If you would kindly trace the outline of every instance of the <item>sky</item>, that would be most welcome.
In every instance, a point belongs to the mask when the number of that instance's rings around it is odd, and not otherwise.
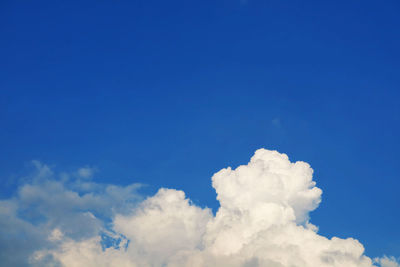
[[[318,227],[318,241],[321,236],[357,239],[365,249],[365,255],[386,267],[396,266],[400,253],[399,135],[400,131],[400,38],[399,1],[279,1],[273,0],[155,1],[5,1],[0,2],[0,219],[3,226],[2,251],[20,251],[23,259],[17,262],[6,253],[0,253],[0,258],[17,266],[31,266],[26,257],[35,250],[20,240],[31,240],[48,261],[57,260],[67,265],[73,256],[60,253],[57,249],[69,245],[75,248],[94,240],[97,233],[105,231],[121,244],[125,238],[127,244],[148,239],[121,227],[124,220],[133,227],[150,219],[144,215],[156,203],[178,198],[176,210],[163,209],[157,220],[169,212],[196,214],[199,224],[192,229],[205,235],[193,239],[189,233],[177,233],[189,237],[181,242],[191,251],[201,243],[204,247],[200,254],[190,252],[190,260],[220,265],[221,258],[210,259],[208,254],[229,253],[218,251],[220,225],[216,222],[226,208],[233,217],[233,207],[251,213],[248,200],[236,203],[223,188],[237,188],[216,174],[228,166],[235,170],[240,164],[251,170],[247,176],[236,170],[237,177],[254,178],[254,187],[239,186],[235,193],[258,196],[253,189],[259,186],[275,196],[267,199],[254,197],[254,203],[271,201],[295,212],[282,221],[315,232],[308,222]],[[322,191],[304,202],[296,197],[277,198],[262,181],[274,178],[275,165],[267,165],[275,161],[279,179],[286,185],[286,172],[304,182],[301,192],[317,188]],[[183,261],[171,261],[163,246],[152,255],[160,261],[152,264],[179,266]],[[312,183],[308,174],[291,173],[289,166],[298,161],[306,162],[313,170]],[[281,153],[266,152],[260,158],[272,171],[267,171],[249,160],[260,148]],[[240,259],[246,258],[243,266],[262,266],[272,259],[248,258],[241,249]],[[132,258],[117,254],[123,259],[141,266],[151,258]],[[79,231],[73,230],[86,216],[95,220]],[[59,207],[48,206],[53,200],[51,192],[60,192]],[[247,244],[264,244],[259,230],[253,230],[257,238]],[[314,258],[303,257],[305,264],[316,264]],[[59,214],[67,209],[71,220]],[[281,267],[291,263],[274,259]],[[109,248],[117,250],[118,246],[104,241]],[[242,225],[232,223],[232,229],[242,229]],[[244,217],[257,223],[256,217]]]

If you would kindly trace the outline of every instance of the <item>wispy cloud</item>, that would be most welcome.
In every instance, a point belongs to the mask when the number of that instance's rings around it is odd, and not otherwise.
[[[400,267],[400,265],[398,261],[393,257],[390,257],[384,256],[380,258],[375,258],[374,261],[379,264],[380,264],[381,267]]]
[[[79,177],[87,179],[92,178],[92,177],[96,171],[98,169],[90,167],[86,166],[86,167],[79,168],[77,171],[77,173]]]
[[[72,173],[56,173],[48,166],[38,161],[32,161],[36,171],[29,177],[23,179],[29,181],[19,187],[14,197],[0,201],[0,244],[1,248],[0,261],[2,266],[29,266],[29,258],[35,250],[54,248],[54,244],[60,244],[70,239],[77,241],[94,236],[106,228],[107,224],[114,214],[131,210],[141,198],[137,192],[140,185],[134,184],[124,187],[113,185],[101,184],[93,182],[82,182]]]

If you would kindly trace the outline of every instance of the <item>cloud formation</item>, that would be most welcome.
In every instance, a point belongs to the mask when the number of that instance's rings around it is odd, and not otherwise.
[[[91,178],[96,170],[96,169],[89,167],[83,167],[78,169],[77,173],[79,177],[88,179]]]
[[[394,257],[389,257],[385,256],[383,257],[374,259],[376,263],[380,264],[381,267],[400,267],[400,265]]]
[[[35,169],[31,175],[22,179],[24,182],[10,199],[0,200],[0,266],[31,266],[33,262],[29,263],[29,259],[35,250],[54,248],[67,240],[78,242],[97,235],[106,229],[107,225],[113,216],[134,208],[141,199],[137,191],[139,184],[134,184],[123,187],[114,185],[101,184],[77,178],[75,172],[70,174],[66,173],[55,174],[52,169],[38,161],[32,161]],[[48,266],[41,261],[37,266]]]
[[[373,260],[365,255],[363,245],[354,238],[343,239],[335,237],[329,239],[316,233],[318,228],[309,222],[309,213],[319,206],[322,192],[312,179],[313,169],[305,162],[290,162],[287,156],[276,151],[261,149],[256,151],[250,162],[235,169],[225,168],[213,175],[212,185],[216,191],[220,207],[214,216],[210,209],[196,206],[185,195],[183,191],[162,188],[154,195],[137,204],[137,185],[121,187],[84,182],[78,180],[66,182],[42,177],[54,176],[46,165],[38,165],[42,178],[21,187],[16,197],[0,204],[1,223],[7,222],[3,214],[8,214],[8,231],[24,232],[38,244],[37,249],[26,248],[27,264],[35,266],[118,266],[219,267],[229,266],[238,267],[254,267],[258,266],[277,267],[307,266],[330,267],[399,267],[394,257],[381,257]],[[20,218],[21,211],[34,205],[36,209],[30,212],[30,218]],[[46,217],[43,221],[38,215]],[[0,240],[3,245],[6,240]]]

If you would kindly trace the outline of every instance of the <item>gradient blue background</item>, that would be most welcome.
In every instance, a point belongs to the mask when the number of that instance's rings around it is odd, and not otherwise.
[[[124,1],[3,1],[0,6],[0,196],[4,198],[12,196],[30,160],[36,159],[61,170],[68,170],[87,165],[97,167],[96,181],[119,184],[138,182],[150,185],[143,192],[150,194],[162,186],[184,190],[193,201],[201,206],[218,207],[210,181],[212,174],[224,167],[246,164],[255,149],[263,147],[287,153],[292,161],[300,160],[308,162],[314,168],[317,185],[324,190],[322,204],[312,215],[312,222],[320,227],[320,233],[327,236],[355,237],[365,245],[367,255],[374,257],[384,254],[400,256],[400,182],[399,178],[400,92],[400,3],[396,1],[348,1],[208,0],[162,1],[146,0]]]

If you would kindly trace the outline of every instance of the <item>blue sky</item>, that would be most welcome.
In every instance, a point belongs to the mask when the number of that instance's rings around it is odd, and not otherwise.
[[[400,49],[399,18],[400,4],[396,1],[267,1],[263,0],[171,1],[39,1],[27,2],[3,1],[0,5],[0,170],[2,182],[0,196],[4,199],[14,196],[23,176],[29,171],[29,161],[37,160],[61,171],[72,171],[83,166],[96,168],[96,181],[124,186],[133,183],[147,184],[142,194],[154,194],[160,186],[183,190],[197,205],[210,207],[215,212],[219,206],[210,179],[214,173],[227,166],[236,167],[247,162],[257,148],[277,150],[288,155],[291,161],[306,161],[314,170],[314,179],[323,191],[320,207],[311,213],[311,222],[319,226],[319,233],[326,236],[353,237],[361,241],[370,257],[389,255],[400,256],[399,168],[400,134]]]

